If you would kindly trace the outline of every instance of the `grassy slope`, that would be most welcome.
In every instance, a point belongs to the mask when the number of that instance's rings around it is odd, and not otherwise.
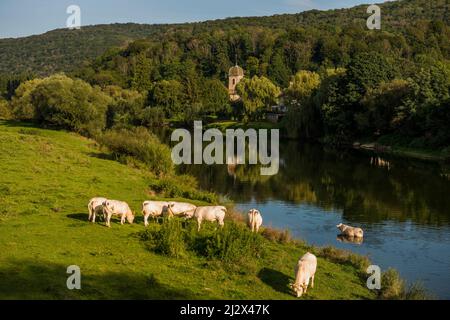
[[[306,249],[298,246],[277,244],[268,242],[268,253],[259,261],[255,261],[255,268],[242,274],[228,272],[219,267],[207,266],[205,259],[192,255],[185,259],[176,259],[158,255],[148,250],[136,234],[144,229],[141,218],[137,219],[138,224],[121,226],[116,222],[110,230],[100,224],[92,225],[87,222],[86,204],[91,197],[99,195],[126,200],[137,211],[142,201],[147,198],[147,187],[149,180],[154,178],[150,175],[108,159],[94,147],[93,142],[70,133],[37,129],[31,129],[5,122],[0,122],[0,242],[2,246],[0,253],[0,299],[110,299],[215,299],[291,299],[287,285],[292,279],[294,266],[299,256],[305,253]],[[319,266],[315,288],[304,299],[337,299],[374,298],[373,294],[366,289],[355,268],[349,265],[340,265],[319,258]],[[80,266],[82,273],[82,291],[69,291],[66,287],[66,268],[73,264]]]

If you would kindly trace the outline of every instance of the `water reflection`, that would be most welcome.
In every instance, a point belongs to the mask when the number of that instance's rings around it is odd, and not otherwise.
[[[353,237],[351,237],[343,235],[337,235],[337,241],[344,243],[348,243],[360,245],[364,242],[363,238]]]
[[[450,191],[449,168],[442,165],[354,151],[338,152],[315,145],[300,145],[294,142],[280,144],[280,170],[277,176],[261,176],[259,166],[204,166],[196,165],[180,167],[181,171],[195,175],[203,188],[226,195],[235,201],[239,209],[245,212],[252,208],[259,208],[266,224],[279,228],[289,228],[293,235],[316,245],[332,245],[366,255],[384,270],[393,266],[410,282],[420,281],[440,298],[450,298]],[[365,232],[364,240],[336,237],[336,224],[341,223],[362,227]]]
[[[280,146],[281,157],[279,174],[275,176],[261,176],[259,166],[228,166],[225,171],[223,166],[186,166],[182,170],[196,176],[204,188],[227,195],[237,202],[248,202],[254,200],[262,203],[275,199],[297,204],[312,204],[327,210],[342,210],[344,218],[348,221],[375,223],[387,220],[402,221],[411,220],[419,224],[438,225],[449,225],[450,217],[450,185],[449,180],[443,177],[439,165],[435,165],[407,160],[389,159],[376,156],[369,156],[350,151],[345,153],[325,150],[319,146],[311,145],[299,145],[293,141]]]

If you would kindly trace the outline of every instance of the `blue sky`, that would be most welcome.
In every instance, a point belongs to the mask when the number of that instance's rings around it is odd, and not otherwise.
[[[124,23],[128,22],[143,23],[167,23],[199,21],[237,16],[259,16],[283,13],[295,13],[311,9],[327,9],[348,7],[363,3],[375,3],[384,1],[338,0],[217,0],[72,0],[0,0],[0,38],[13,37],[19,37],[43,33],[50,30],[64,27],[67,19],[66,8],[73,3],[81,8],[81,19],[82,25],[88,25],[106,23]]]

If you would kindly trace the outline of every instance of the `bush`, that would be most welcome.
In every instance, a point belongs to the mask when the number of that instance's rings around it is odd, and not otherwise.
[[[151,189],[167,198],[183,198],[201,201],[209,203],[217,203],[217,196],[213,193],[211,193],[199,190],[197,182],[193,177],[185,175],[173,177],[169,176],[165,177],[151,183],[150,186]]]
[[[179,220],[174,219],[165,223],[158,232],[155,233],[154,238],[155,248],[155,252],[157,252],[171,257],[180,258],[186,256],[186,251],[184,231],[181,224]]]
[[[194,253],[198,256],[222,262],[229,266],[240,266],[249,262],[253,259],[261,257],[264,251],[264,238],[257,234],[251,233],[243,224],[232,222],[232,221],[225,224],[224,228],[218,229],[214,226],[208,224],[204,224],[201,232],[198,232],[196,223],[192,221],[185,223],[187,228],[183,228],[183,223],[178,219],[173,219],[165,223],[162,227],[154,225],[143,234],[141,238],[150,243],[151,250],[164,255],[175,257],[183,257],[189,251]]]
[[[87,83],[81,80],[75,80],[63,75],[54,75],[48,78],[32,80],[24,83],[16,90],[16,96],[13,100],[14,112],[17,118],[25,120],[34,120],[42,124],[46,124],[72,130],[82,134],[93,135],[97,133],[105,127],[105,114],[107,106],[111,99],[97,88],[93,88]]]
[[[321,248],[317,248],[314,250],[317,256],[325,258],[333,262],[343,264],[348,264],[354,266],[359,272],[362,277],[366,277],[366,271],[370,264],[369,260],[367,257],[355,254],[349,251],[339,249],[332,247],[325,247]]]
[[[0,99],[0,119],[3,119],[8,120],[12,118],[12,113],[9,105],[8,102],[2,99]]]
[[[165,113],[162,107],[147,107],[142,111],[141,116],[141,121],[142,125],[148,128],[161,127],[164,123],[165,117]]]
[[[262,234],[265,238],[272,242],[276,242],[284,244],[292,242],[292,238],[289,230],[279,230],[268,227],[267,227],[263,229]]]
[[[246,226],[235,222],[228,222],[224,227],[213,234],[206,242],[206,256],[212,258],[216,258],[225,263],[242,263],[254,258],[259,258],[263,252],[264,246],[263,238],[260,235],[250,232]]]
[[[101,144],[109,148],[118,158],[126,156],[133,157],[142,162],[153,172],[158,175],[173,173],[173,164],[169,147],[161,143],[158,138],[143,127],[137,127],[130,129],[119,129],[109,130],[102,134],[98,139]]]
[[[432,298],[423,287],[423,286],[417,283],[412,285],[408,287],[405,281],[401,279],[400,274],[394,269],[389,269],[382,274],[381,286],[381,290],[379,292],[379,298],[387,300],[424,300]]]

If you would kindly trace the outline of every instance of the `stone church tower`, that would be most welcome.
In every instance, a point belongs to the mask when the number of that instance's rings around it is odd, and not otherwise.
[[[229,73],[229,90],[230,100],[234,102],[239,100],[240,98],[236,91],[236,87],[239,82],[243,79],[244,75],[244,70],[236,64],[234,67],[230,68]]]

